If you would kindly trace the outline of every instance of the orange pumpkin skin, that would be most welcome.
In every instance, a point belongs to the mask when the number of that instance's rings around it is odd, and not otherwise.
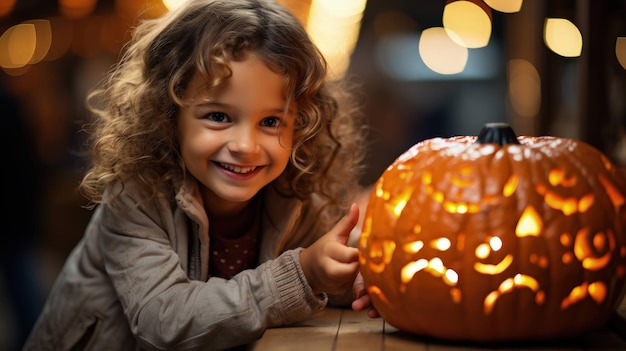
[[[486,342],[498,341],[535,340],[566,337],[602,327],[614,313],[626,291],[626,177],[598,150],[582,142],[552,137],[518,137],[519,144],[476,143],[477,137],[431,138],[413,146],[391,164],[377,181],[370,197],[358,246],[361,272],[373,305],[386,321],[400,330],[444,339]]]

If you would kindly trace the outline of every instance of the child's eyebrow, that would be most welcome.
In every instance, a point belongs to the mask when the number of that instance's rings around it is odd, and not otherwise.
[[[224,103],[217,101],[213,101],[206,99],[200,103],[195,106],[198,108],[217,108],[230,109],[237,108],[230,104]],[[287,107],[273,108],[267,109],[265,113],[272,114],[283,114],[291,116],[296,114],[296,109],[292,106]]]

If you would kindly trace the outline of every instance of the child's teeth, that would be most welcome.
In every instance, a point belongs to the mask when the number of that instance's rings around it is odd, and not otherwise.
[[[236,173],[248,173],[254,170],[257,167],[239,167],[226,164],[222,163],[221,165],[225,168]]]

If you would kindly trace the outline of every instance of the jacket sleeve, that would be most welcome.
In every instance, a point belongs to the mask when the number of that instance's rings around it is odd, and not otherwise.
[[[286,251],[275,259],[265,262],[255,269],[244,271],[229,280],[212,278],[205,282],[190,279],[182,267],[178,254],[172,249],[166,230],[168,218],[163,215],[164,210],[147,206],[133,206],[132,200],[121,195],[120,202],[129,202],[119,208],[105,205],[100,226],[99,244],[103,253],[105,269],[117,293],[133,334],[142,347],[148,349],[222,349],[252,341],[260,337],[266,328],[290,323],[308,318],[314,312],[324,308],[328,297],[314,295],[304,276],[299,261],[299,249]]]

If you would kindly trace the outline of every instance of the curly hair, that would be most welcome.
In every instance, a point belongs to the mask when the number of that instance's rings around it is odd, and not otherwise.
[[[173,198],[185,175],[185,167],[181,158],[176,133],[176,118],[183,101],[183,94],[194,74],[199,73],[207,77],[213,88],[229,78],[228,58],[236,58],[247,52],[254,52],[274,71],[284,76],[287,96],[297,107],[298,113],[290,162],[281,176],[272,183],[284,196],[296,197],[309,204],[314,193],[323,200],[318,213],[324,221],[334,221],[346,210],[358,188],[364,155],[366,128],[351,87],[346,80],[330,81],[327,77],[327,63],[296,18],[280,5],[271,0],[191,0],[177,10],[157,19],[145,20],[138,25],[119,62],[115,65],[101,88],[90,94],[88,107],[96,115],[91,136],[91,167],[82,180],[80,188],[92,205],[112,200],[103,194],[114,183],[123,183],[130,179],[137,181],[148,189],[146,201],[159,195]]]

